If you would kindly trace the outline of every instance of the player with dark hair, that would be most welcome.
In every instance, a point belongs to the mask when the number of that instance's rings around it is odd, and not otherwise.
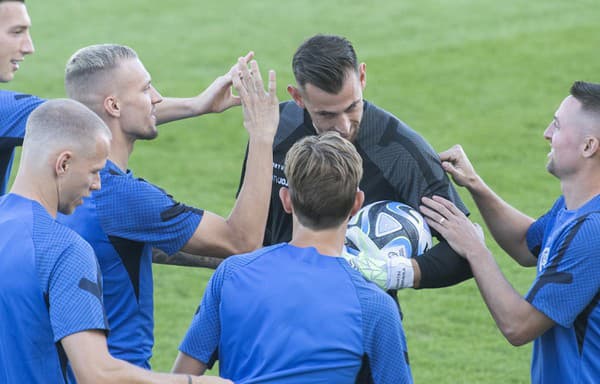
[[[363,99],[363,91],[366,85],[366,63],[358,63],[353,45],[342,36],[316,35],[305,41],[296,51],[292,64],[297,86],[288,86],[288,92],[294,100],[280,103],[280,121],[273,148],[273,176],[270,208],[264,243],[266,245],[287,241],[291,238],[292,218],[284,209],[278,197],[279,188],[287,186],[287,181],[283,172],[285,156],[291,146],[303,137],[329,131],[336,131],[345,138],[353,142],[362,158],[364,174],[359,187],[365,192],[365,204],[383,200],[400,201],[417,209],[423,196],[441,195],[457,203],[464,212],[469,213],[442,168],[437,154],[420,135],[390,113]],[[407,276],[406,285],[389,287],[393,289],[406,287],[423,288],[434,288],[456,284],[472,276],[467,262],[454,252],[439,235],[439,243],[423,255],[412,259],[403,259],[403,275]]]
[[[516,292],[502,274],[481,236],[481,229],[472,224],[451,202],[439,197],[423,200],[422,212],[427,216],[429,224],[446,238],[454,249],[469,261],[482,296],[499,328],[510,343],[517,346],[534,340],[531,374],[532,383],[588,384],[597,383],[600,377],[600,260],[598,253],[600,242],[600,84],[575,82],[570,91],[571,95],[564,99],[544,133],[551,146],[546,169],[560,180],[562,194],[547,213],[535,220],[510,206],[491,190],[476,172],[460,146],[456,146],[440,154],[443,166],[452,176],[456,183],[468,188],[495,240],[520,265],[531,267],[537,266],[537,276],[525,297]]]
[[[374,383],[412,383],[405,339],[399,314],[394,301],[372,283],[368,282],[341,257],[348,219],[362,207],[364,196],[357,188],[362,176],[362,159],[351,143],[332,131],[318,136],[312,135],[296,142],[287,153],[285,173],[289,185],[279,190],[283,208],[293,216],[293,234],[290,242],[271,246],[245,255],[233,256],[223,261],[210,280],[198,311],[180,347],[180,353],[174,365],[174,372],[200,374],[218,358],[221,375],[237,382],[312,383],[355,383],[358,379]]]
[[[105,383],[223,383],[227,381],[212,377],[198,378],[152,373],[111,357],[107,349],[105,332],[108,328],[102,302],[102,283],[96,260],[92,249],[81,237],[55,220],[57,213],[70,214],[90,192],[100,188],[99,172],[105,164],[110,148],[111,133],[104,123],[89,109],[74,100],[50,100],[34,111],[29,117],[19,170],[10,193],[0,198],[0,325],[0,383],[64,383],[66,358],[70,361],[76,376],[82,382]]]
[[[243,188],[228,218],[177,202],[163,190],[142,179],[136,178],[127,165],[136,140],[150,140],[157,136],[155,108],[162,103],[162,97],[152,85],[150,76],[134,51],[125,45],[103,44],[82,48],[73,55],[67,64],[65,80],[67,95],[85,104],[102,118],[112,132],[111,151],[106,165],[100,172],[103,188],[93,193],[73,215],[59,217],[60,221],[72,228],[91,244],[95,251],[102,271],[104,284],[104,301],[111,331],[107,339],[112,355],[149,369],[153,343],[153,300],[152,247],[157,247],[169,255],[182,250],[188,253],[221,257],[253,250],[260,246],[264,233],[270,188],[272,156],[270,150],[277,124],[278,115],[274,72],[269,75],[269,93],[265,92],[257,64],[254,60],[249,71],[247,64],[248,57],[240,57],[237,64],[208,92],[215,104],[223,109],[236,103],[230,89],[233,83],[243,102],[244,125],[250,136],[250,169]]]

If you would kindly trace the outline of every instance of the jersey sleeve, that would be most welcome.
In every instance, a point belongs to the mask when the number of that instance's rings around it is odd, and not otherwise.
[[[180,345],[179,350],[184,353],[205,364],[210,368],[214,362],[213,356],[217,350],[219,344],[221,333],[219,307],[220,309],[222,287],[224,281],[225,271],[229,260],[225,260],[217,269],[209,281],[200,305],[185,336]]]
[[[100,222],[106,233],[110,235],[150,244],[170,255],[180,250],[190,239],[199,225],[203,214],[202,210],[184,205],[176,201],[163,190],[143,180],[125,176],[111,175],[102,178],[103,186],[95,198]]]
[[[14,138],[23,139],[25,132],[26,122],[29,115],[35,108],[45,101],[45,100],[35,96],[7,91],[0,91],[0,138]]]
[[[555,214],[553,209],[540,217],[531,225],[527,231],[526,236],[526,240],[528,248],[533,255],[537,258],[541,250],[543,240],[545,231],[548,224],[552,219]]]
[[[600,244],[600,215],[594,213],[562,233],[557,241],[561,245],[558,249],[551,251],[546,264],[536,278],[526,297],[530,303],[557,323],[565,327],[570,327],[581,312],[589,305],[600,290],[600,258],[596,257]]]
[[[62,252],[50,274],[48,282],[48,297],[50,318],[56,342],[73,333],[94,329],[107,330],[108,326],[102,302],[101,276],[97,262],[91,246],[81,239],[77,239]]]

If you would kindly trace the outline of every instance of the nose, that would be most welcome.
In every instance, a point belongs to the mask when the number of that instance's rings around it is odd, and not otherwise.
[[[349,117],[345,114],[341,114],[337,121],[335,125],[335,130],[343,136],[346,136],[350,134],[352,123]]]
[[[543,134],[543,135],[546,140],[551,141],[554,129],[553,128],[553,122],[551,122],[545,130]]]
[[[90,190],[100,190],[101,186],[101,182],[100,175],[98,174],[96,174],[90,187]]]
[[[33,54],[35,50],[31,36],[29,32],[27,32],[26,35],[23,40],[21,47],[21,51],[23,55]]]
[[[151,86],[151,100],[152,104],[156,104],[162,102],[163,100],[162,96],[154,86]]]

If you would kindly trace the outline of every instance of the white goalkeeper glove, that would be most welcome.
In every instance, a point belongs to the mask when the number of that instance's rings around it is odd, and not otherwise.
[[[407,288],[413,287],[414,271],[411,260],[408,258],[396,255],[389,255],[385,250],[381,251],[368,236],[357,227],[352,227],[346,232],[346,237],[355,244],[359,252],[356,256],[344,249],[343,256],[353,268],[359,271],[368,280],[374,283],[384,290]]]

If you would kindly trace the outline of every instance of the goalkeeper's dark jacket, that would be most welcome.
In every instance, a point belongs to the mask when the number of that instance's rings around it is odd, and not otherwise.
[[[382,200],[391,200],[405,203],[418,210],[421,198],[425,196],[439,195],[452,201],[464,212],[468,214],[467,209],[442,168],[437,154],[424,138],[390,113],[366,101],[358,133],[354,143],[363,160],[363,177],[359,186],[365,195],[365,204]],[[279,189],[288,184],[284,174],[284,162],[287,152],[295,142],[306,136],[317,135],[309,114],[292,101],[280,103],[280,120],[273,146],[273,181],[270,208],[265,235],[264,244],[268,245],[290,241],[292,233],[292,217],[284,211],[279,196]],[[438,234],[434,233],[440,242],[425,254],[417,258],[422,274],[420,288],[433,288],[455,284],[472,276],[468,263],[454,252]],[[245,160],[242,179],[245,169]]]

